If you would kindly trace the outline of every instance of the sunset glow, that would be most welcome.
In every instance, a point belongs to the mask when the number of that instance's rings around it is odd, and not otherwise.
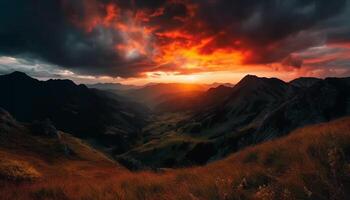
[[[150,1],[89,0],[73,2],[68,0],[59,0],[56,12],[42,12],[43,17],[32,20],[36,22],[47,17],[53,22],[47,25],[44,20],[42,26],[52,33],[50,37],[43,40],[39,33],[33,32],[33,35],[24,35],[20,38],[32,37],[28,41],[38,40],[37,44],[42,46],[23,50],[22,54],[11,53],[4,55],[19,59],[50,64],[69,71],[73,74],[70,78],[84,83],[92,81],[81,77],[94,77],[95,82],[105,81],[107,76],[109,81],[145,84],[152,81],[169,82],[235,82],[247,74],[262,75],[290,80],[299,76],[308,76],[325,77],[326,74],[334,76],[346,76],[350,74],[350,44],[345,36],[349,33],[347,24],[350,11],[349,5],[331,4],[316,1],[283,3],[258,1],[250,4],[243,1],[234,2],[215,1],[173,0]],[[33,9],[45,10],[43,5],[37,4]],[[324,8],[324,13],[317,13],[320,7]],[[52,44],[47,42],[52,40]]]
[[[0,200],[56,199],[181,200],[226,200],[230,199],[263,200],[329,199],[334,200],[350,199],[350,0],[0,0],[0,124]]]

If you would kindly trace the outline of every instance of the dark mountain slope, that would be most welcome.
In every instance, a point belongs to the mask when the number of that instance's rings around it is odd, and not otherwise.
[[[248,75],[239,82],[232,90],[226,98],[218,98],[217,101],[212,101],[211,105],[206,105],[207,109],[201,109],[201,111],[195,114],[189,122],[190,124],[186,126],[184,130],[191,133],[214,132],[215,135],[219,135],[234,131],[245,126],[251,125],[255,126],[261,121],[263,116],[267,114],[270,110],[283,103],[286,94],[288,90],[288,84],[278,79],[259,78],[255,76]]]
[[[119,99],[116,95],[88,88],[83,85],[77,85],[68,80],[57,80],[39,81],[19,72],[15,72],[11,74],[0,76],[0,89],[1,93],[0,106],[6,109],[17,119],[24,122],[30,122],[38,120],[50,119],[58,129],[71,133],[82,138],[90,139],[106,146],[118,147],[118,151],[122,151],[130,141],[135,139],[137,134],[141,129],[145,123],[146,115],[146,109],[137,104],[124,101]]]
[[[319,123],[350,115],[350,78],[328,78],[324,80],[304,78],[287,83],[277,79],[260,78],[255,76],[247,76],[238,83],[235,87],[225,91],[223,96],[219,96],[221,88],[208,90],[207,94],[211,93],[214,98],[209,104],[198,109],[191,109],[193,113],[175,124],[166,122],[161,126],[156,125],[149,132],[162,134],[159,141],[145,141],[144,145],[139,148],[129,152],[128,156],[134,157],[147,164],[149,155],[158,155],[157,159],[151,164],[158,166],[167,166],[171,165],[180,166],[190,164],[200,164],[210,160],[220,159],[232,152],[240,150],[244,147],[282,136],[296,129],[306,125]],[[193,102],[192,108],[198,108],[199,102],[205,100],[199,96]],[[206,155],[199,163],[195,158],[200,158]],[[171,160],[169,155],[174,155],[175,160]]]
[[[300,77],[302,78],[298,78],[293,80],[289,82],[290,85],[295,87],[302,88],[306,88],[311,86],[319,82],[322,82],[322,79],[310,77]]]
[[[350,78],[326,78],[325,80],[316,82],[304,90],[299,91],[294,97],[285,102],[285,103],[275,110],[271,111],[257,131],[254,135],[253,141],[258,142],[279,136],[285,134],[294,129],[308,124],[312,124],[329,121],[343,116],[350,115]]]
[[[44,121],[32,123],[21,123],[17,121],[6,111],[0,108],[0,153],[14,153],[21,157],[27,157],[25,156],[35,157],[41,160],[49,162],[56,162],[66,160],[82,160],[96,162],[104,162],[112,164],[114,162],[101,153],[92,148],[80,140],[68,134],[58,130],[50,123]]]

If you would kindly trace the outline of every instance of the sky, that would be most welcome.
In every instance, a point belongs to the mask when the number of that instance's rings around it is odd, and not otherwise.
[[[234,83],[247,74],[269,77],[277,77],[287,81],[301,76],[320,77],[339,77],[350,76],[350,0],[196,0],[45,0],[1,0],[0,5],[0,75],[16,71],[21,71],[40,79],[61,78],[71,79],[78,83],[117,82],[140,85],[150,82],[183,82],[198,83],[229,82]]]

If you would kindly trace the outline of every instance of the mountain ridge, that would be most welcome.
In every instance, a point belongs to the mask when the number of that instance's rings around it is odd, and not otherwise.
[[[25,122],[32,122],[36,120],[42,120],[49,119],[61,130],[69,132],[79,137],[97,140],[105,146],[111,146],[118,149],[114,143],[121,145],[127,145],[125,138],[136,137],[147,119],[146,115],[147,109],[136,103],[127,101],[111,93],[90,89],[84,85],[76,85],[73,81],[67,80],[53,80],[41,81],[32,78],[20,72],[15,72],[8,75],[4,75],[0,76],[0,90],[3,94],[0,100],[0,106],[7,110],[20,121]]]
[[[297,128],[307,125],[327,121],[349,115],[350,111],[350,78],[328,78],[324,79],[302,78],[287,82],[274,78],[267,78],[248,75],[239,82],[232,88],[223,85],[199,92],[189,84],[184,93],[177,93],[173,96],[172,89],[163,84],[159,86],[168,94],[154,97],[164,99],[163,103],[156,107],[157,112],[151,112],[126,98],[109,92],[89,88],[84,85],[77,85],[73,82],[68,80],[56,80],[40,81],[31,78],[21,73],[15,73],[8,76],[0,76],[0,90],[8,94],[0,100],[0,105],[11,112],[21,121],[50,119],[58,129],[69,132],[92,143],[103,147],[110,155],[127,162],[147,164],[153,167],[170,167],[202,164],[223,158],[230,153],[252,145],[282,136]],[[12,87],[5,87],[9,84],[8,77],[12,79],[17,76],[18,81],[10,81]],[[151,85],[151,89],[160,85]]]

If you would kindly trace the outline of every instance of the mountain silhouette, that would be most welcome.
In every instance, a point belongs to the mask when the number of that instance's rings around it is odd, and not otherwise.
[[[136,103],[123,101],[123,98],[111,93],[88,88],[84,85],[77,85],[73,82],[69,80],[56,80],[40,81],[32,78],[21,72],[15,72],[10,74],[0,76],[0,92],[1,90],[0,106],[7,110],[18,120],[22,122],[32,122],[36,120],[42,120],[49,119],[59,129],[73,134],[76,136],[90,140],[106,147],[111,147],[115,152],[122,151],[136,137],[145,123],[147,109]]]

